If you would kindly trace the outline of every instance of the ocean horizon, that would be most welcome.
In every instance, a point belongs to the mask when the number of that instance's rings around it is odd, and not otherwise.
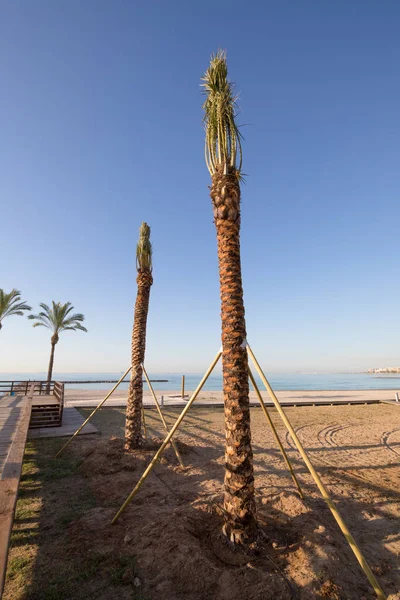
[[[292,373],[264,372],[273,388],[278,391],[287,390],[299,391],[304,390],[335,390],[400,389],[400,375],[392,374],[385,375],[361,373],[316,373],[308,372]],[[118,380],[124,372],[79,373],[75,372],[54,372],[52,380],[65,381],[77,381]],[[174,373],[168,373],[148,372],[149,378],[153,380],[168,380],[163,382],[156,382],[152,384],[155,390],[180,390],[182,374]],[[0,380],[24,381],[29,380],[45,380],[48,372],[26,372],[22,373],[0,372]],[[106,383],[77,383],[75,384],[66,384],[66,389],[96,389],[109,390],[114,384]],[[203,389],[211,391],[222,391],[222,373],[217,373],[210,376]],[[185,377],[185,390],[195,390],[204,373],[187,373]],[[120,384],[119,389],[123,390],[128,388],[128,381]],[[261,381],[255,373],[257,384],[263,389]]]

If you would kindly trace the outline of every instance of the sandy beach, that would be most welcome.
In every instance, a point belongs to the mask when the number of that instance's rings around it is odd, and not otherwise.
[[[158,445],[132,454],[123,452],[124,408],[112,408],[99,411],[92,420],[100,433],[95,436],[83,436],[74,441],[60,463],[54,462],[54,455],[60,444],[59,440],[37,440],[30,445],[26,470],[30,468],[22,483],[23,500],[19,503],[10,556],[11,569],[3,600],[36,600],[44,597],[42,589],[56,589],[56,598],[131,598],[135,579],[139,577],[141,597],[153,600],[263,600],[268,599],[297,600],[374,600],[376,596],[318,491],[276,411],[271,411],[272,418],[304,491],[305,501],[300,499],[271,432],[259,408],[252,409],[252,434],[254,454],[257,515],[264,532],[270,541],[258,555],[229,552],[220,535],[224,468],[224,427],[223,410],[194,406],[176,437],[186,469],[179,468],[173,450],[168,447],[163,458],[120,520],[111,527],[110,520],[140,477]],[[357,406],[322,406],[287,409],[291,422],[319,473],[384,589],[388,600],[400,600],[400,575],[398,567],[399,471],[400,437],[397,406],[375,405]],[[165,434],[156,412],[148,410],[148,433],[158,439]],[[169,427],[176,420],[179,410],[168,408],[164,413]],[[26,580],[32,591],[28,596]]]

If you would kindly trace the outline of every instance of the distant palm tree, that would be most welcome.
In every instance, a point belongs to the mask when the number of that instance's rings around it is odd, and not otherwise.
[[[222,334],[222,351],[224,404],[226,437],[225,458],[224,533],[232,543],[242,543],[253,540],[256,530],[254,491],[253,456],[251,444],[248,373],[248,361],[246,347],[246,330],[240,255],[240,188],[242,161],[241,136],[236,123],[236,97],[233,93],[233,85],[228,80],[228,72],[225,52],[219,51],[211,57],[210,65],[202,79],[206,99],[203,107],[206,138],[205,143],[205,158],[212,180],[211,193],[217,237],[220,283]]]
[[[52,377],[55,346],[59,340],[59,334],[63,331],[74,331],[79,330],[87,332],[87,329],[81,325],[85,318],[82,313],[71,314],[74,308],[69,301],[66,304],[56,303],[53,300],[51,308],[44,303],[38,304],[43,310],[36,315],[31,315],[27,318],[36,320],[33,327],[43,326],[49,329],[54,333],[51,337],[51,349],[47,379],[47,391],[49,391],[50,383]]]
[[[153,282],[152,271],[152,246],[150,240],[150,228],[144,221],[140,228],[136,254],[137,280],[137,294],[134,313],[134,322],[132,336],[132,354],[131,363],[132,367],[127,406],[125,433],[125,449],[139,448],[142,443],[141,425],[142,421],[143,392],[142,365],[145,359],[146,331],[151,286]]]
[[[21,302],[21,292],[13,288],[9,294],[5,293],[3,289],[0,289],[0,330],[2,327],[2,320],[7,317],[14,315],[24,316],[24,311],[30,311],[31,307],[24,302]]]

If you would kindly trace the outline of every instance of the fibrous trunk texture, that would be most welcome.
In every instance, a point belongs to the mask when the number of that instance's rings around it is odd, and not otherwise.
[[[59,342],[59,337],[57,333],[54,333],[52,337],[51,338],[51,350],[48,369],[47,380],[46,393],[49,394],[50,392],[50,384],[52,377],[53,368],[54,360],[55,345]]]
[[[240,256],[240,186],[235,173],[224,174],[222,169],[216,172],[212,180],[211,194],[214,210],[214,217],[217,233],[220,285],[222,330],[222,361],[226,443],[225,452],[225,480],[224,511],[225,517],[224,532],[231,542],[237,543],[251,542],[255,535],[256,526],[255,517],[253,460],[251,442],[249,400],[248,361],[246,347],[246,331]]]
[[[140,447],[143,440],[141,431],[142,419],[143,390],[142,367],[145,357],[146,335],[146,331],[150,291],[151,286],[153,282],[151,272],[144,270],[138,270],[137,282],[138,288],[134,314],[134,321],[132,337],[132,367],[127,406],[125,432],[125,449],[132,449]]]

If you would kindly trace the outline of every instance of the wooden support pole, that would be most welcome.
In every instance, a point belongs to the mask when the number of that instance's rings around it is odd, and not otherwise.
[[[371,570],[366,560],[329,494],[309,458],[289,420],[286,416],[276,396],[264,374],[256,358],[249,345],[247,343],[247,351],[253,362],[256,369],[291,436],[310,473],[319,489],[322,496],[331,511],[345,538],[356,557],[362,569],[367,577],[379,600],[386,600],[386,596],[377,580]]]
[[[183,420],[186,414],[197,397],[212,371],[220,358],[222,354],[222,348],[217,354],[213,361],[194,392],[167,436],[132,491],[127,498],[112,520],[112,524],[114,524],[127,507],[137,493],[163,453],[167,445],[170,441]]]
[[[249,366],[249,376],[252,384],[260,403],[261,407],[266,418],[270,426],[279,448],[290,472],[293,480],[298,490],[300,497],[304,498],[303,493],[287,454],[282,444],[272,420],[268,412],[261,394],[253,375]]]
[[[185,392],[185,375],[182,375],[181,393],[182,400],[184,398]]]
[[[141,413],[142,417],[142,424],[144,433],[144,437],[147,441],[147,431],[145,419],[145,415],[144,411],[143,400],[142,401]]]
[[[92,412],[89,416],[84,422],[62,447],[55,456],[55,458],[58,458],[70,443],[74,437],[78,435],[79,433],[106,401],[110,397],[120,384],[129,372],[131,369],[131,365],[124,374],[116,384],[99,404]]]
[[[143,373],[144,375],[152,395],[155,402],[158,413],[166,431],[169,435],[169,429],[165,420],[164,416],[162,412],[156,395],[149,379],[146,371],[144,365],[142,365]],[[182,468],[184,468],[184,464],[174,440],[171,439],[171,444],[174,450],[179,463]]]

